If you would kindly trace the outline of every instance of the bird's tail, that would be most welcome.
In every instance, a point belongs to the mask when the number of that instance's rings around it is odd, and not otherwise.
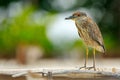
[[[98,46],[97,45],[96,50],[105,54],[105,47],[103,46]]]

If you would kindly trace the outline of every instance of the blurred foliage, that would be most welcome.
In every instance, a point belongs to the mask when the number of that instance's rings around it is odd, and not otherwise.
[[[120,23],[120,9],[119,11],[120,0],[83,0],[85,1],[81,0],[74,0],[75,2],[72,6],[68,6],[68,8],[64,8],[65,5],[68,5],[68,2],[63,0],[25,0],[23,1],[24,5],[26,3],[30,3],[34,6],[43,10],[50,11],[48,12],[55,13],[72,10],[78,10],[80,8],[85,8],[91,10],[91,9],[95,9],[99,10],[96,12],[91,12],[94,13],[95,13],[95,18],[97,19],[99,12],[98,11],[103,12],[102,13],[101,20],[97,23],[99,24],[101,29],[103,33],[110,34],[108,33],[112,34],[110,33],[115,34],[113,35],[117,37],[115,38],[120,40],[120,35],[119,31],[120,33],[120,27],[119,29]],[[8,6],[11,2],[18,1],[22,1],[20,0],[0,0],[0,6]],[[62,2],[65,4],[60,3]],[[73,0],[69,0],[71,1]]]
[[[47,25],[49,25],[53,20],[53,14],[52,14],[45,12],[41,12],[43,11],[37,12],[42,15],[37,16],[37,19],[40,21],[39,24],[35,22],[34,17],[35,13],[37,13],[34,7],[30,6],[29,7],[25,7],[23,11],[20,15],[6,18],[0,25],[1,26],[0,29],[0,51],[3,52],[4,56],[5,55],[11,54],[8,56],[13,56],[15,53],[15,49],[16,51],[17,45],[18,47],[20,43],[31,44],[35,44],[40,46],[44,48],[42,49],[45,49],[46,56],[51,56],[51,53],[53,49],[53,46],[47,37],[46,32]]]
[[[7,8],[11,2],[15,2],[18,1],[23,2],[23,5],[25,5],[28,3],[32,4],[35,8],[28,8],[26,10],[26,8],[24,9],[22,14],[14,17],[12,18],[6,18],[2,23],[0,29],[0,35],[1,33],[0,40],[0,44],[1,50],[5,49],[5,51],[14,49],[13,47],[17,46],[18,42],[34,43],[36,42],[43,46],[46,50],[48,53],[51,49],[52,51],[52,43],[50,43],[46,35],[46,27],[52,20],[51,16],[55,14],[54,13],[66,12],[68,11],[79,10],[80,8],[88,10],[89,12],[93,14],[92,16],[94,17],[100,28],[104,38],[105,44],[105,48],[106,46],[107,50],[111,50],[118,51],[115,49],[119,49],[120,39],[120,9],[119,4],[120,6],[120,0],[70,0],[69,2],[64,0],[0,0],[0,6]],[[39,19],[40,24],[36,24],[33,19],[30,18],[31,14],[33,14],[36,10],[34,9],[36,8],[50,13],[43,15],[41,15],[40,21]],[[72,47],[83,46],[82,42],[76,41],[72,44],[74,45],[70,45],[73,43],[68,43],[61,45],[63,46],[62,49],[56,48],[58,51],[66,49],[70,50],[71,48]],[[115,55],[119,53],[119,51],[112,54],[116,54]],[[45,13],[41,13],[43,14]],[[56,47],[55,45],[54,47]],[[43,20],[44,19],[46,20]],[[67,46],[69,47],[66,47]]]

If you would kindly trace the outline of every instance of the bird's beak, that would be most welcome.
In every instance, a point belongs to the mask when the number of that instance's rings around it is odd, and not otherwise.
[[[70,17],[65,18],[65,20],[74,19],[75,17],[74,16],[70,16]]]

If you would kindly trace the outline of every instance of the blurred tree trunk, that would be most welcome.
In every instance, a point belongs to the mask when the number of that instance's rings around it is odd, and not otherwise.
[[[17,48],[16,51],[16,59],[19,64],[26,64],[26,45],[22,43],[20,43]]]

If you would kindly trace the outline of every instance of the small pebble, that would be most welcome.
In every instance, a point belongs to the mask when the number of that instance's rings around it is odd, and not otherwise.
[[[112,68],[112,72],[115,73],[116,73],[116,68]]]

